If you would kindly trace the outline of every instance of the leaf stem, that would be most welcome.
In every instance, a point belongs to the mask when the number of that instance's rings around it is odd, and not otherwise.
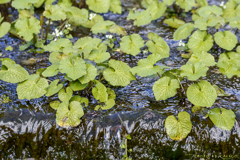
[[[234,34],[236,35],[238,31],[238,28],[237,28]]]
[[[45,40],[45,45],[47,43],[47,39],[50,25],[51,21],[51,19],[49,19],[46,33]]]
[[[159,76],[160,79],[162,77],[160,75],[157,71],[157,75]]]
[[[224,76],[222,75],[220,75],[215,81],[212,85],[215,85],[218,80]]]
[[[41,15],[40,19],[41,19],[40,23],[41,21],[41,40],[43,40],[43,15]]]
[[[22,38],[18,35],[14,33],[9,31],[9,33],[15,36],[20,39],[26,43],[28,42],[26,40]]]

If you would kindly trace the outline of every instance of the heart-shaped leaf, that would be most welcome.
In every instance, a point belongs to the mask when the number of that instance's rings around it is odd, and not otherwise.
[[[35,75],[30,75],[28,79],[26,81],[19,83],[18,82],[17,90],[18,98],[21,99],[25,99],[29,100],[39,98],[43,96],[47,91],[48,86],[49,86],[47,79],[43,78],[42,79],[39,75],[33,74]]]
[[[135,80],[135,75],[134,77],[130,71],[131,68],[125,63],[121,61],[111,59],[108,63],[109,64],[109,68],[104,71],[103,73],[105,80],[107,80],[111,85],[116,86],[126,86],[133,80]]]
[[[173,37],[175,41],[183,39],[185,39],[189,36],[190,36],[192,32],[194,29],[194,25],[191,23],[187,23],[183,25],[178,28],[174,33]]]
[[[119,14],[123,13],[122,12],[121,0],[110,0],[110,6],[109,10],[113,12],[114,14],[118,13]]]
[[[170,6],[177,0],[163,0],[163,1],[166,5]]]
[[[215,108],[211,110],[210,110],[208,114],[209,116],[209,117],[214,124],[215,125],[220,128],[226,130],[231,130],[233,128],[235,121],[235,117],[236,117],[233,111],[232,110],[228,110],[223,108],[221,108],[221,112],[219,108]]]
[[[129,36],[124,36],[121,40],[120,47],[123,52],[135,56],[139,53],[141,52],[140,48],[144,47],[144,41],[139,34],[133,34]]]
[[[88,5],[89,9],[97,13],[107,13],[110,7],[110,0],[103,0],[105,1],[101,0],[86,0],[86,4]]]
[[[109,32],[118,34],[119,35],[127,35],[127,34],[126,30],[122,27],[115,24],[116,25],[114,25],[109,28]]]
[[[38,2],[38,0],[16,0],[12,1],[12,5],[11,3],[12,7],[13,7],[19,10],[22,9],[31,9],[32,5]]]
[[[0,38],[1,38],[7,34],[10,29],[11,25],[11,24],[7,22],[3,22],[0,26]],[[0,23],[1,23],[1,22],[0,21]]]
[[[172,79],[169,77],[163,77],[161,78],[157,81],[154,83],[153,88],[154,95],[157,101],[161,100],[165,100],[171,97],[175,96],[176,92],[177,94],[177,89],[180,87],[179,84],[178,80],[174,79]]]
[[[64,84],[59,84],[58,86],[59,79],[57,79],[52,82],[51,83],[48,88],[47,91],[46,96],[48,96],[48,97],[53,95],[60,91],[62,89],[63,85]]]
[[[87,69],[86,70],[87,74],[82,77],[78,79],[82,84],[85,84],[95,79],[97,75],[97,71],[96,66],[95,68],[92,64],[88,64],[86,65]]]
[[[200,16],[206,18],[210,18],[208,17],[212,14],[217,15],[222,15],[223,13],[222,9],[221,8],[214,5],[212,6],[205,6],[200,8],[198,12]]]
[[[178,28],[183,25],[185,24],[185,22],[181,20],[174,17],[174,18],[165,19],[163,22],[169,26],[173,28]]]
[[[210,54],[206,52],[202,51],[204,52],[194,53],[192,54],[190,60],[189,58],[189,62],[194,63],[201,63],[207,66],[214,66],[216,63],[214,57]]]
[[[186,112],[179,112],[178,115],[178,120],[172,115],[167,117],[167,119],[165,121],[165,125],[166,131],[170,138],[174,140],[179,140],[179,141],[187,137],[187,135],[191,132],[192,126],[192,124],[190,118],[190,114]]]
[[[179,5],[183,10],[184,8],[186,12],[187,12],[192,9],[192,8],[195,4],[195,0],[176,0],[176,4]]]
[[[13,83],[18,83],[23,81],[29,78],[29,74],[28,73],[24,68],[17,64],[12,60],[8,58],[4,58],[2,61],[2,64],[0,72],[0,79],[6,82]]]
[[[95,82],[95,86],[92,90],[92,93],[95,99],[100,101],[101,102],[106,102],[108,100],[108,96],[107,89],[102,83],[96,80],[93,82]]]
[[[188,88],[187,92],[187,96],[190,102],[194,104],[196,106],[207,107],[211,107],[215,101],[217,97],[217,94],[215,89],[208,81],[204,80],[201,81],[196,84],[193,84]]]
[[[201,7],[208,6],[208,4],[207,0],[196,0],[196,1]]]
[[[52,107],[54,110],[58,110],[57,109],[61,103],[62,102],[60,102],[56,100],[57,101],[54,101],[50,102],[51,109]]]
[[[66,14],[64,10],[63,11],[62,7],[56,4],[54,5],[46,5],[45,8],[45,12],[44,10],[43,15],[49,19],[51,19],[53,21],[65,20],[66,18]]]
[[[139,12],[141,11],[137,11],[134,13],[132,9],[131,11],[130,9],[129,14],[127,18],[127,20],[135,20],[134,23],[134,25],[138,26],[142,26],[147,24],[151,22],[152,18],[150,12],[146,10]]]
[[[148,6],[147,11],[151,13],[150,14],[152,18],[152,20],[155,20],[161,17],[165,12],[167,8],[165,4],[162,2],[158,3],[153,3]]]
[[[110,58],[110,54],[107,52],[101,51],[103,50],[95,49],[97,50],[92,50],[88,58],[88,59],[93,61],[97,63],[101,63],[109,59]]]
[[[91,29],[91,31],[95,34],[100,33],[104,33],[108,32],[111,26],[115,25],[115,23],[111,21],[103,21],[96,23]]]
[[[65,89],[61,89],[58,93],[58,98],[63,102],[69,102],[69,101],[71,98],[73,94],[73,89],[72,91],[71,87],[67,87],[65,92]]]
[[[194,52],[197,52],[208,51],[212,48],[213,44],[213,39],[212,35],[206,33],[208,32],[204,31],[202,31],[198,30],[194,32],[190,38],[188,43],[188,47]]]
[[[72,81],[70,85],[70,86],[73,91],[79,91],[85,89],[88,85],[88,83],[83,84],[78,80],[74,81]]]
[[[69,39],[62,38],[60,39],[56,40],[58,41],[52,41],[46,46],[44,46],[44,50],[46,51],[53,52],[63,52],[64,47],[65,48],[72,47],[72,44],[70,40]]]
[[[223,31],[225,32],[218,32],[214,34],[214,39],[217,44],[222,48],[227,50],[231,50],[235,47],[238,42],[236,35],[235,36],[232,32],[228,31]]]
[[[45,77],[52,77],[58,74],[59,70],[58,71],[59,65],[53,65],[49,66],[45,71],[43,71],[42,75]]]
[[[84,9],[80,9],[76,7],[72,6],[70,7],[66,7],[65,11],[66,11],[67,18],[69,23],[75,26],[79,26],[87,22],[88,20],[88,14],[89,14],[88,10],[83,8]]]

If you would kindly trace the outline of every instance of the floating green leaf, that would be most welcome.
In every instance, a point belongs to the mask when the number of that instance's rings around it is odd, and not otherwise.
[[[94,34],[101,33],[105,33],[109,31],[110,27],[114,25],[115,23],[111,21],[101,21],[103,22],[99,22],[94,25],[91,29],[91,30]]]
[[[221,8],[214,5],[212,6],[205,6],[200,8],[198,12],[200,16],[206,18],[210,18],[208,17],[212,14],[217,15],[222,15],[223,13],[222,9]]]
[[[109,32],[118,34],[119,35],[127,35],[127,34],[126,30],[122,27],[115,24],[116,25],[114,25],[109,28]]]
[[[92,28],[96,23],[104,21],[103,17],[97,14],[98,15],[95,15],[90,21],[89,18],[87,22],[81,24],[82,26],[88,28]]]
[[[204,80],[201,81],[196,84],[192,84],[188,89],[187,92],[187,96],[190,102],[194,104],[195,106],[210,107],[212,106],[215,101],[217,97],[217,94],[215,89],[208,81]]]
[[[34,17],[30,17],[32,18],[26,18],[18,19],[16,23],[15,22],[15,27],[17,31],[17,34],[21,36],[27,41],[31,41],[33,38],[33,34],[37,34],[40,33],[41,26],[40,25],[40,21]]]
[[[34,4],[38,2],[38,0],[13,0],[12,4],[12,8],[13,7],[17,9],[31,9],[33,3]]]
[[[132,81],[130,80],[135,80],[135,78],[130,71],[131,68],[125,63],[124,62],[111,59],[108,63],[110,68],[106,69],[103,73],[105,80],[107,80],[111,85],[116,86],[126,86]]]
[[[97,13],[107,13],[110,7],[110,0],[103,0],[105,1],[101,0],[86,0],[86,4],[88,5],[89,9]]]
[[[144,47],[144,41],[141,37],[141,36],[137,34],[133,34],[129,36],[125,36],[121,39],[120,46],[121,50],[125,53],[130,54],[134,56],[135,56],[139,53],[141,52],[140,48]]]
[[[54,101],[50,102],[51,109],[52,107],[54,110],[58,110],[57,109],[61,103],[62,102],[60,102],[56,100],[57,101]]]
[[[174,96],[177,92],[177,89],[180,87],[179,84],[178,80],[174,79],[172,79],[169,77],[163,77],[161,78],[157,81],[154,83],[153,88],[154,95],[157,101],[161,100],[165,100],[169,98]]]
[[[43,15],[49,19],[53,20],[54,21],[65,20],[66,18],[66,14],[64,10],[63,11],[62,7],[56,4],[57,5],[46,5],[45,8],[45,12],[44,10]]]
[[[58,74],[59,70],[58,69],[59,65],[52,65],[50,66],[41,74],[45,77],[52,77]]]
[[[10,29],[11,25],[11,24],[7,22],[3,22],[0,26],[0,38],[1,38],[7,34]],[[1,16],[0,15],[0,17],[1,17]],[[0,21],[0,23],[1,23],[1,22]]]
[[[28,79],[26,81],[18,83],[17,90],[18,98],[21,99],[27,99],[29,100],[39,98],[43,96],[47,91],[47,89],[49,85],[47,79],[43,78],[42,79],[39,75],[33,74],[35,75],[30,75]]]
[[[13,51],[13,50],[12,46],[8,46],[4,49],[7,51]]]
[[[100,101],[101,102],[106,102],[108,100],[108,96],[107,89],[102,83],[96,80],[95,81],[95,86],[92,90],[92,93],[95,99]]]
[[[187,64],[182,66],[181,69],[181,75],[182,77],[186,77],[189,79],[187,80],[195,81],[201,77],[205,77],[208,70],[208,67],[201,63],[197,63],[191,64],[193,63],[189,63]]]
[[[76,7],[72,6],[70,7],[68,7],[65,9],[67,17],[69,23],[76,26],[79,26],[87,22],[88,20],[88,10],[84,9],[80,9]]]
[[[130,9],[129,14],[127,18],[127,20],[135,20],[134,23],[134,25],[139,26],[145,25],[151,22],[152,18],[150,12],[146,10],[139,12],[141,11],[136,11],[135,13],[131,10]]]
[[[24,68],[17,64],[12,60],[8,58],[4,58],[2,61],[2,64],[0,72],[0,79],[6,82],[13,83],[18,83],[23,81],[29,78],[29,74],[28,73]]]
[[[165,125],[166,131],[170,138],[174,140],[181,140],[187,137],[187,135],[191,132],[192,126],[192,124],[190,118],[190,114],[186,112],[179,112],[178,115],[178,120],[172,115],[167,117],[167,119],[165,121]]]
[[[152,19],[153,20],[155,20],[161,17],[165,12],[167,8],[165,4],[162,2],[158,3],[153,3],[148,6],[147,11],[150,12]]]
[[[84,60],[78,57],[74,58],[73,60],[73,58],[69,58],[61,60],[59,67],[61,73],[66,73],[68,77],[69,77],[74,80],[75,80],[81,77],[87,73],[86,70],[86,65]]]
[[[110,58],[110,54],[107,52],[105,52],[101,50],[96,49],[98,50],[93,50],[90,54],[88,58],[88,59],[96,62],[97,63],[101,63],[109,59]]]
[[[176,4],[179,5],[183,10],[184,8],[186,12],[187,12],[192,9],[192,8],[195,4],[195,0],[176,0]]]
[[[95,67],[91,64],[87,64],[86,67],[87,67],[86,72],[87,72],[86,75],[85,75],[82,77],[78,79],[82,84],[85,84],[95,79],[97,75],[97,71],[96,67]]]
[[[159,55],[163,58],[169,57],[169,55],[170,49],[168,45],[164,40],[164,39],[160,37],[160,36],[155,33],[150,32],[149,34],[148,32],[148,38],[150,39],[146,44],[146,46],[148,46],[149,51],[154,54],[158,54]]]
[[[73,91],[77,91],[85,89],[88,85],[88,83],[83,84],[79,81],[78,80],[71,82],[70,86]]]
[[[110,0],[110,9],[108,9],[114,13],[116,13],[121,14],[122,12],[121,0]]]
[[[61,89],[58,93],[58,98],[63,102],[68,102],[71,98],[73,94],[73,89],[72,91],[71,87],[67,87],[65,92],[65,89]]]
[[[205,31],[202,31],[198,30],[194,32],[190,38],[188,43],[188,47],[194,52],[197,52],[208,51],[212,48],[213,44],[213,37]]]
[[[236,117],[233,111],[232,110],[228,110],[224,108],[221,108],[221,112],[219,108],[215,108],[211,110],[210,110],[208,114],[209,116],[209,117],[214,124],[215,125],[220,128],[226,130],[231,130],[233,128],[235,121],[235,117]]]
[[[185,39],[189,36],[190,36],[192,32],[194,29],[194,25],[191,23],[187,23],[183,25],[178,28],[174,33],[173,37],[175,41],[183,39]]]
[[[44,46],[44,50],[46,51],[53,52],[62,52],[64,48],[71,47],[72,45],[71,41],[69,39],[61,38],[61,39],[56,40],[58,41],[52,41],[46,46]]]
[[[189,62],[194,63],[201,63],[207,66],[214,66],[216,63],[214,57],[210,54],[204,51],[198,53],[194,53],[192,54],[190,60],[189,58]]]
[[[53,95],[57,93],[62,89],[63,85],[64,84],[59,84],[58,86],[59,80],[60,79],[57,79],[52,82],[51,83],[48,88],[47,91],[46,96],[48,96],[48,97]]]
[[[164,3],[169,6],[173,5],[173,3],[177,0],[163,0]]]
[[[208,6],[208,4],[207,0],[196,0],[196,1],[201,7]]]
[[[185,22],[181,20],[174,17],[175,18],[172,18],[166,19],[162,22],[168,25],[173,28],[178,28],[183,25],[185,24]]]
[[[158,3],[158,0],[142,0],[141,3],[142,7],[146,8],[153,3]]]
[[[223,32],[218,32],[214,34],[214,39],[217,44],[222,48],[227,50],[231,50],[235,47],[238,42],[236,35],[235,35],[230,31],[225,31]]]

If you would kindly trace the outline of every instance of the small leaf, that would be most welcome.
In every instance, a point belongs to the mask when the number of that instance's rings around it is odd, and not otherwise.
[[[114,99],[111,99],[107,100],[108,101],[104,104],[106,105],[101,106],[102,111],[103,110],[107,110],[112,108],[112,106],[113,108],[115,104],[115,100]]]
[[[136,34],[133,34],[129,36],[124,36],[121,40],[120,47],[123,52],[131,55],[135,56],[139,53],[141,52],[140,48],[144,47],[144,42],[142,38],[141,39],[140,35]]]
[[[196,0],[196,1],[200,6],[201,7],[208,6],[208,4],[207,0]]]
[[[114,13],[114,14],[118,13],[119,14],[123,13],[122,12],[121,0],[110,0],[110,9],[108,9]]]
[[[108,63],[110,68],[106,69],[103,73],[104,78],[112,85],[115,86],[126,86],[132,81],[130,80],[135,80],[135,78],[130,71],[131,68],[125,63],[124,62],[111,59]]]
[[[88,64],[86,65],[87,69],[86,70],[87,74],[82,77],[78,79],[82,84],[85,84],[95,79],[97,75],[97,70],[92,64]]]
[[[4,49],[7,51],[13,51],[13,50],[12,46],[8,46]]]
[[[174,33],[173,37],[175,41],[183,39],[185,39],[189,36],[190,36],[192,32],[194,29],[194,25],[191,23],[187,23],[183,25],[178,28]]]
[[[115,94],[114,90],[113,90],[109,88],[107,88],[108,98],[109,99],[115,99],[116,98],[116,94]]]
[[[58,69],[59,65],[53,65],[49,66],[45,71],[43,71],[42,75],[45,77],[52,77],[58,74],[59,70]]]
[[[52,107],[54,110],[58,110],[57,109],[61,103],[60,102],[56,100],[57,101],[54,101],[50,102],[51,109]]]
[[[183,25],[185,24],[185,22],[181,20],[174,17],[175,18],[172,18],[166,19],[162,22],[173,28],[178,28]]]
[[[217,97],[217,94],[215,89],[208,81],[204,80],[201,81],[196,84],[193,84],[188,88],[187,92],[187,96],[190,102],[194,104],[196,106],[207,107],[211,107],[215,101]]]
[[[165,100],[176,95],[178,87],[179,88],[180,88],[178,80],[169,78],[170,77],[163,77],[161,78],[157,81],[154,83],[153,88],[154,95],[157,101],[161,100]]]
[[[88,5],[89,9],[97,13],[107,13],[110,7],[110,0],[103,0],[105,1],[101,0],[86,0],[86,4]]]
[[[195,4],[195,0],[176,0],[176,4],[179,5],[183,10],[184,8],[186,12],[187,12],[192,9],[192,6],[193,8]]]
[[[64,48],[71,47],[72,45],[71,41],[69,39],[61,38],[61,39],[56,40],[58,41],[52,41],[46,46],[44,46],[44,50],[46,51],[53,52],[62,52]]]
[[[174,140],[179,140],[179,141],[187,137],[187,136],[191,131],[192,127],[192,123],[191,122],[189,113],[185,112],[179,112],[178,115],[178,120],[172,115],[167,117],[167,119],[165,121],[165,125],[166,131],[170,138]]]
[[[210,50],[212,48],[213,44],[213,37],[205,31],[202,31],[198,30],[194,32],[190,38],[188,43],[188,47],[194,52],[199,52],[206,51],[206,52]]]
[[[44,78],[42,78],[35,74],[36,75],[30,75],[28,79],[26,81],[18,83],[17,90],[18,98],[21,99],[25,99],[29,100],[39,98],[43,96],[47,91],[48,85],[49,87],[48,81]]]
[[[151,22],[152,18],[150,12],[146,10],[139,12],[141,11],[136,11],[134,14],[132,10],[131,11],[130,9],[129,14],[127,18],[127,20],[135,20],[134,23],[134,25],[138,26],[142,26],[147,24]]]
[[[15,0],[13,1],[12,2],[12,7],[13,7],[19,10],[20,9],[31,9],[32,5],[33,4],[38,2],[38,0]]]
[[[110,58],[110,54],[107,52],[102,51],[102,50],[97,49],[92,51],[91,52],[88,58],[88,59],[93,61],[97,63],[101,63],[109,59]]]
[[[71,87],[73,91],[77,91],[85,89],[88,85],[88,83],[83,84],[80,82],[78,81],[80,80],[76,80],[76,81],[71,82],[70,87]]]
[[[57,93],[63,88],[63,84],[59,84],[58,86],[59,80],[60,79],[57,79],[52,82],[51,83],[48,88],[47,91],[46,96],[48,96],[48,97],[53,95]]]
[[[7,22],[3,22],[0,26],[0,38],[1,38],[7,34],[10,29],[11,25],[11,24]],[[0,21],[0,23],[1,23],[1,22]]]
[[[109,32],[118,34],[119,35],[127,35],[127,34],[126,30],[122,27],[115,24],[109,28]]]
[[[88,14],[89,14],[88,10],[83,8],[84,9],[80,9],[76,7],[72,6],[70,7],[66,7],[65,9],[67,17],[69,23],[75,26],[79,26],[88,21]]]
[[[227,50],[231,50],[235,47],[238,42],[236,35],[235,36],[232,32],[228,31],[223,31],[225,32],[218,32],[214,34],[214,39],[217,44],[222,48]]]
[[[59,67],[61,73],[66,73],[67,76],[74,80],[76,80],[81,77],[87,73],[86,70],[86,65],[84,60],[78,57],[77,57],[73,59],[71,58],[69,58],[61,60]]]
[[[12,60],[8,58],[4,58],[2,61],[2,64],[0,72],[0,79],[6,82],[13,83],[18,83],[23,81],[29,78],[29,74],[28,73],[24,68],[17,64]]]
[[[106,87],[100,82],[96,80],[95,81],[95,86],[92,90],[92,93],[95,99],[100,101],[101,102],[106,102],[108,100],[108,96]]]
[[[214,124],[215,125],[220,128],[226,130],[231,130],[233,128],[235,121],[235,117],[236,117],[233,111],[232,110],[228,110],[223,108],[221,108],[221,112],[219,108],[215,108],[211,110],[210,110],[208,114],[209,114],[209,117]]]
[[[153,3],[157,3],[159,1],[157,0],[142,0],[141,3],[142,7],[146,8]]]
[[[15,22],[15,27],[17,31],[17,34],[21,36],[27,41],[31,41],[33,38],[33,34],[37,34],[40,33],[41,26],[40,25],[40,21],[34,17],[30,17],[32,18],[26,18],[18,19],[16,23]]]
[[[189,62],[194,63],[201,63],[207,66],[214,66],[216,63],[214,57],[210,54],[206,52],[202,51],[204,52],[195,53],[194,52],[189,60]]]
[[[69,87],[67,87],[65,92],[65,89],[61,89],[58,93],[58,98],[63,102],[69,102],[69,101],[71,98],[73,94],[73,90]]]
[[[193,63],[189,63],[187,64],[182,66],[181,68],[182,72],[181,70],[181,75],[182,77],[186,77],[189,79],[187,80],[195,81],[201,77],[205,77],[208,70],[208,67],[201,63],[197,63],[191,64]]]
[[[65,20],[66,18],[66,14],[64,10],[63,11],[62,7],[56,4],[54,5],[46,5],[45,8],[45,12],[44,10],[43,15],[49,19],[53,20],[51,21],[56,21]]]
[[[96,23],[104,21],[104,20],[102,16],[97,14],[98,15],[94,16],[90,21],[89,18],[87,22],[81,24],[82,26],[88,28],[92,28]]]
[[[155,20],[161,17],[165,12],[167,8],[165,4],[162,2],[158,3],[153,3],[148,6],[147,11],[150,12],[152,18],[150,19]]]
[[[208,17],[212,14],[217,15],[222,15],[223,13],[222,9],[214,5],[212,6],[205,6],[200,8],[198,12],[200,16],[206,18],[210,18]]]

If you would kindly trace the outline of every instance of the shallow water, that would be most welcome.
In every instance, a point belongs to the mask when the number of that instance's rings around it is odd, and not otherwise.
[[[129,86],[123,88],[117,87],[113,88],[117,94],[116,104],[114,108],[108,111],[98,112],[94,111],[94,100],[92,100],[82,119],[82,123],[77,128],[63,129],[56,125],[55,120],[55,111],[49,107],[49,102],[57,98],[56,96],[49,98],[45,97],[29,101],[27,100],[18,100],[16,92],[16,84],[8,84],[0,80],[0,102],[4,101],[3,95],[7,95],[12,101],[8,103],[1,103],[0,114],[0,159],[26,158],[45,159],[121,159],[124,154],[124,149],[119,148],[124,140],[124,135],[130,134],[132,138],[128,143],[128,148],[134,150],[128,155],[134,159],[198,159],[202,158],[209,159],[240,159],[239,145],[240,135],[240,112],[239,108],[240,94],[239,78],[235,77],[229,80],[226,77],[219,80],[216,84],[230,95],[229,97],[219,97],[213,107],[222,107],[234,110],[237,116],[234,128],[230,131],[226,131],[215,127],[209,119],[204,119],[204,114],[198,113],[195,115],[191,113],[192,105],[186,100],[181,100],[179,93],[174,97],[164,101],[156,101],[152,91],[152,86],[159,77],[151,78],[145,78],[137,77],[137,81],[133,81]],[[187,60],[181,58],[181,51],[177,50],[178,42],[174,41],[172,37],[174,30],[163,23],[163,17],[147,26],[137,28],[137,32],[146,40],[148,31],[157,33],[166,40],[169,45],[171,50],[170,57],[158,63],[158,65],[166,65],[173,68],[177,68],[186,63]],[[21,41],[8,35],[0,39],[0,52],[2,52],[4,57],[8,57],[20,64],[24,60],[31,58],[36,58],[37,64],[30,66],[24,66],[30,73],[34,73],[39,68],[46,67],[50,65],[47,58],[50,53],[39,54],[29,53],[18,49]],[[187,138],[179,142],[171,140],[166,133],[164,126],[164,122],[166,117],[173,114],[176,116],[179,111],[186,111],[192,114],[191,118],[193,125],[192,131]],[[116,15],[111,13],[103,14],[104,18],[111,20],[127,29],[128,34],[134,33],[134,29],[133,22],[126,20],[127,12],[127,8],[139,7],[139,1],[128,1],[126,0],[122,2],[125,10],[122,15]],[[135,57],[123,57],[123,61],[127,62],[131,66],[136,66],[139,59],[148,56],[140,54]],[[102,34],[92,35],[89,31],[78,28],[74,35],[78,37],[88,35],[104,39],[105,38]],[[209,72],[206,79],[212,83],[217,79],[220,74],[215,74],[217,67],[212,67]],[[14,49],[13,51],[5,51],[5,46],[11,45]],[[216,59],[223,50],[216,50],[214,55]],[[221,3],[218,1],[210,1],[215,4]],[[78,38],[75,38],[71,41],[75,42]],[[16,17],[16,11],[12,14]],[[54,30],[54,26],[50,29]],[[184,81],[188,84],[192,83]]]

